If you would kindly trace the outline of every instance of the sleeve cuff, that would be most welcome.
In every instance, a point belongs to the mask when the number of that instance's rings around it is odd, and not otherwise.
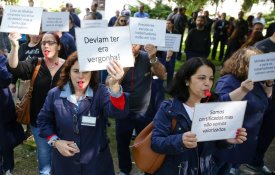
[[[121,97],[122,93],[123,93],[123,89],[121,85],[119,85],[120,87],[119,92],[116,93],[112,92],[110,88],[108,88],[109,91],[111,96],[117,98]]]
[[[117,98],[111,95],[110,98],[110,100],[113,106],[118,109],[121,110],[123,110],[125,105],[125,100],[124,93],[123,93]]]

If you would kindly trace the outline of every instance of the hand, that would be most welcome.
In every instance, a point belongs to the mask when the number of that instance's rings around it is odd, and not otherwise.
[[[265,84],[267,87],[272,87],[273,81],[275,80],[267,80],[266,79]]]
[[[19,41],[18,40],[22,38],[21,34],[17,33],[13,32],[15,33],[10,33],[9,35],[9,39],[11,43],[12,46],[15,47],[19,47]]]
[[[12,93],[16,93],[16,85],[11,83],[9,86],[9,88]]]
[[[245,128],[242,128],[238,129],[236,133],[236,137],[233,139],[227,139],[227,142],[233,144],[241,144],[247,140],[247,133]]]
[[[151,44],[148,44],[144,46],[144,50],[148,53],[148,56],[150,60],[153,59],[154,59],[156,58],[156,54],[157,50],[155,46]]]
[[[182,136],[182,140],[184,145],[185,145],[186,148],[196,148],[197,146],[197,141],[196,134],[192,133],[189,131],[190,132],[185,132]]]
[[[169,62],[170,61],[173,54],[173,51],[169,50],[168,49],[166,56],[166,61]]]
[[[244,81],[241,83],[241,88],[244,92],[248,93],[250,91],[254,88],[254,82],[253,84],[252,80],[248,80],[248,79]]]
[[[70,157],[76,155],[74,154],[79,153],[79,149],[75,147],[71,146],[76,143],[72,142],[74,141],[59,140],[56,140],[54,146],[56,147],[60,154],[61,154],[66,157]]]
[[[107,72],[108,72],[110,76],[109,81],[109,86],[113,91],[112,87],[114,86],[118,86],[119,84],[120,78],[121,80],[124,74],[124,70],[122,66],[117,61],[113,60],[112,60],[108,66],[107,64]],[[116,91],[115,89],[114,93]],[[119,91],[119,86],[118,89]]]

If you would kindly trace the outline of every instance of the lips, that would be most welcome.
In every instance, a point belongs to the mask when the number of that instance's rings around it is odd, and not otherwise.
[[[211,92],[209,90],[205,90],[204,92],[205,96],[210,97],[211,96]]]
[[[78,84],[79,88],[83,89],[81,88],[83,88],[83,84],[84,82],[83,81],[79,81]]]

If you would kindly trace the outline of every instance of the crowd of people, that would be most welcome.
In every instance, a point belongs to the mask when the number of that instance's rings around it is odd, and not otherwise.
[[[176,7],[166,18],[166,33],[181,34],[180,48],[178,52],[168,51],[160,51],[152,44],[141,45],[133,44],[132,49],[134,66],[129,68],[123,68],[119,62],[111,60],[104,71],[80,71],[76,43],[75,28],[80,27],[80,20],[71,3],[67,3],[65,7],[60,10],[69,12],[69,32],[41,32],[37,35],[26,35],[15,32],[7,33],[0,33],[0,141],[0,175],[12,175],[14,168],[14,154],[13,149],[21,143],[31,133],[34,137],[37,148],[38,175],[115,175],[113,160],[109,146],[110,141],[107,135],[110,117],[115,118],[115,126],[118,160],[119,175],[130,175],[132,170],[132,163],[130,145],[133,138],[138,134],[152,121],[154,125],[152,133],[152,148],[155,152],[166,154],[165,162],[154,174],[159,175],[237,175],[241,173],[259,173],[264,175],[273,173],[264,165],[264,156],[275,135],[275,96],[274,80],[268,80],[260,82],[254,82],[248,79],[249,60],[252,56],[275,51],[275,22],[267,26],[261,12],[255,17],[251,15],[244,19],[244,12],[240,11],[237,19],[227,17],[226,13],[222,13],[214,19],[210,18],[208,10],[202,12],[196,11],[192,12],[191,17],[187,17],[185,7]],[[196,103],[219,102],[224,101],[247,101],[247,106],[244,117],[243,126],[237,130],[235,138],[214,141],[198,142],[195,134],[191,132],[192,119]],[[16,93],[20,101],[28,86],[37,64],[41,64],[36,78],[34,82],[30,109],[31,113],[31,122],[25,133],[22,126],[16,122],[15,108],[12,93]],[[139,5],[138,12],[132,14],[126,3],[121,12],[117,10],[114,16],[109,20],[108,27],[129,26],[131,16],[138,18],[150,18],[150,14],[144,11],[144,4]],[[92,2],[91,7],[86,9],[84,20],[102,20],[102,14],[97,10],[99,5],[97,2]],[[215,84],[215,66],[211,61],[216,60],[218,47],[220,48],[218,59],[222,64],[218,79]],[[180,60],[186,55],[186,61],[174,76],[176,60]],[[0,5],[0,23],[3,15],[3,6]],[[176,119],[176,127],[172,127],[172,119]],[[165,100],[165,91],[171,98]],[[263,31],[266,26],[267,30],[265,37]],[[215,92],[210,93],[215,85]],[[31,7],[34,1],[29,0]]]

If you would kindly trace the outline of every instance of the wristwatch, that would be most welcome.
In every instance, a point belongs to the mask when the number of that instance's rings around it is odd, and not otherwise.
[[[152,59],[150,59],[150,63],[153,64],[158,62],[158,58],[156,56],[154,60]]]
[[[51,147],[55,147],[55,143],[58,139],[59,140],[61,139],[56,136],[53,136],[48,142],[48,143]]]

